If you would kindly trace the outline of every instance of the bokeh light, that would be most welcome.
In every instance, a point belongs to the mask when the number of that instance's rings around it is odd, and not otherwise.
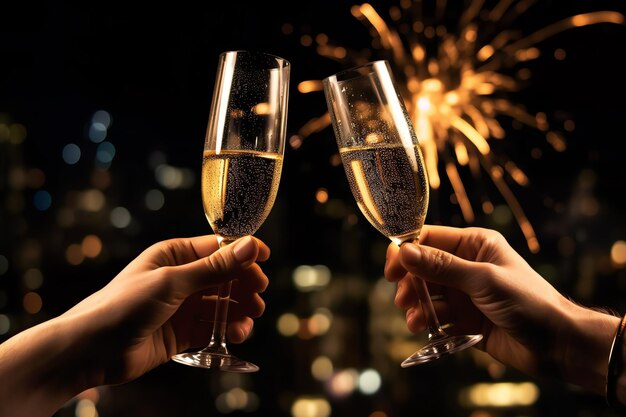
[[[44,190],[40,190],[35,193],[33,200],[34,205],[36,209],[40,211],[44,211],[48,210],[51,206],[52,202],[52,197],[48,191]]]
[[[3,314],[0,314],[0,335],[3,335],[8,333],[11,327],[10,322],[11,324],[9,317]]]
[[[291,408],[291,413],[292,417],[329,417],[331,414],[331,407],[327,400],[322,398],[308,397],[303,397],[296,399]]]
[[[518,383],[510,382],[501,382],[497,383],[481,383],[475,384],[462,391],[461,396],[461,402],[467,406],[480,407],[502,407],[529,406],[535,403],[539,397],[539,389],[534,383],[528,382],[522,382]]]
[[[23,298],[23,307],[26,312],[30,314],[34,314],[38,313],[41,309],[43,305],[43,301],[41,297],[38,293],[30,291],[26,293]]]
[[[99,237],[95,235],[88,235],[83,238],[81,248],[83,253],[85,257],[92,258],[97,257],[100,253],[102,249],[102,243]]]
[[[380,374],[374,369],[366,369],[359,375],[358,384],[359,391],[367,395],[371,395],[377,392],[381,388],[382,380]]]
[[[111,211],[110,218],[111,223],[114,227],[122,229],[127,227],[131,224],[132,217],[129,211],[124,207],[116,207]]]
[[[160,210],[164,206],[165,202],[165,196],[160,190],[156,189],[152,189],[147,192],[145,199],[146,206],[149,210],[156,211]]]
[[[62,152],[62,157],[65,163],[72,165],[76,164],[80,159],[81,155],[81,151],[78,145],[71,143],[64,146]]]
[[[329,283],[331,276],[329,268],[323,265],[317,265],[313,266],[307,265],[301,265],[294,269],[293,274],[293,281],[297,288],[303,291],[314,291],[324,287]]]
[[[626,241],[620,240],[614,243],[611,248],[611,259],[614,264],[622,269],[626,264]]]
[[[115,156],[116,152],[115,146],[110,142],[106,142],[99,143],[96,154],[96,160],[99,166],[108,167],[113,160]]]
[[[297,334],[300,326],[300,321],[298,317],[294,314],[290,313],[285,313],[280,316],[277,322],[277,329],[280,334],[286,337],[293,336]]]
[[[315,358],[311,365],[311,373],[316,380],[321,381],[326,381],[332,377],[334,369],[332,362],[329,357],[323,356]]]
[[[106,198],[103,192],[99,190],[95,189],[90,189],[80,193],[78,203],[78,208],[90,212],[96,212],[101,211],[104,206],[106,202]]]
[[[25,287],[30,290],[34,290],[38,289],[43,285],[44,279],[43,274],[40,269],[36,268],[30,268],[24,272],[23,280]]]
[[[90,125],[88,135],[90,140],[95,143],[99,143],[106,139],[107,133],[107,129],[105,125],[99,122],[95,122]]]
[[[359,374],[355,369],[345,369],[337,372],[328,380],[327,385],[328,392],[332,397],[339,398],[344,398],[353,393],[358,386]]]
[[[84,260],[84,256],[81,245],[77,244],[71,244],[66,248],[65,255],[67,262],[71,265],[77,265],[81,264]]]

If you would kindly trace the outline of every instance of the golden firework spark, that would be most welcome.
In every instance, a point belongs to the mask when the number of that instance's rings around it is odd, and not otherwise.
[[[485,42],[480,35],[483,23],[511,22],[524,13],[537,0],[499,0],[492,9],[485,9],[483,0],[472,0],[463,11],[458,22],[458,33],[450,33],[443,24],[423,25],[423,5],[421,0],[401,0],[399,5],[389,9],[392,26],[368,3],[353,6],[351,12],[354,17],[370,27],[375,50],[390,62],[414,125],[424,154],[431,188],[439,189],[441,181],[438,166],[443,167],[466,222],[473,223],[475,215],[458,168],[467,166],[474,177],[479,178],[481,172],[486,172],[513,213],[531,251],[535,254],[540,248],[535,232],[522,207],[506,181],[511,179],[522,187],[528,184],[528,177],[511,159],[493,155],[489,140],[505,138],[505,130],[498,120],[504,116],[544,133],[548,143],[557,151],[565,150],[566,144],[562,134],[550,128],[545,113],[539,112],[533,115],[507,98],[507,94],[520,89],[521,81],[529,78],[529,72],[521,69],[513,76],[505,74],[504,70],[539,57],[541,52],[535,45],[544,40],[568,29],[602,23],[624,24],[624,15],[614,11],[599,11],[575,15],[553,23],[527,36],[510,29],[501,30]],[[306,36],[301,43],[315,46],[319,55],[347,64],[356,65],[370,60],[372,51],[356,52],[330,42],[327,35],[319,34],[314,38]],[[330,118],[327,113],[306,122],[290,140],[291,147],[297,148],[306,137],[329,126]],[[323,90],[321,80],[306,80],[297,85],[300,93],[309,93]],[[435,21],[440,22],[446,11],[446,0],[435,0]],[[493,211],[493,204],[487,198],[481,206],[484,213]],[[565,51],[559,50],[555,55],[562,60]]]

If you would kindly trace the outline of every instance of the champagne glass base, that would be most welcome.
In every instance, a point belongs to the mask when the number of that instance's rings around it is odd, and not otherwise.
[[[428,344],[413,354],[402,362],[400,366],[404,368],[428,362],[470,347],[482,340],[482,334],[478,334],[476,335],[450,336],[446,336],[431,339]]]
[[[203,350],[204,351],[175,354],[171,359],[179,363],[195,367],[214,369],[218,369],[224,371],[244,373],[255,372],[259,370],[258,366],[250,362],[242,360],[231,354],[225,354]]]

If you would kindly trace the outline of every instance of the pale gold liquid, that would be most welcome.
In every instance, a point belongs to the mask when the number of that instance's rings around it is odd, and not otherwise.
[[[281,175],[283,156],[280,154],[241,150],[237,151],[224,150],[217,154],[213,151],[205,151],[202,168],[202,197],[205,214],[214,232],[229,240],[233,240],[246,235],[254,234],[266,219],[275,201]]]
[[[428,206],[429,192],[421,154],[418,146],[406,148],[401,145],[379,144],[372,146],[341,148],[340,152],[347,177],[354,197],[361,211],[372,225],[384,235],[396,243],[416,239],[424,223]]]

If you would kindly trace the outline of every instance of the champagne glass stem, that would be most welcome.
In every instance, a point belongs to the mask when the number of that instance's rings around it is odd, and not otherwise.
[[[421,308],[425,318],[429,335],[429,339],[446,337],[447,335],[441,327],[437,316],[425,281],[418,277],[414,276],[411,281],[419,299]]]
[[[230,295],[232,284],[232,280],[218,286],[217,296],[215,310],[215,315],[213,328],[210,343],[205,349],[215,351],[221,354],[227,355],[229,354],[226,343],[226,337],[227,317],[230,300]]]
[[[230,296],[232,285],[232,281],[218,285],[216,300],[214,322],[210,341],[207,347],[202,350],[216,352],[220,354],[227,355],[229,354],[226,342],[226,334],[228,310],[230,301]],[[226,247],[231,241],[224,239],[220,239],[220,247]]]
[[[413,276],[411,282],[420,302],[420,305],[425,318],[428,332],[429,333],[428,338],[431,339],[443,338],[448,336],[441,327],[432,302],[426,282],[422,279],[416,276]],[[419,244],[419,239],[414,239],[411,243]]]

